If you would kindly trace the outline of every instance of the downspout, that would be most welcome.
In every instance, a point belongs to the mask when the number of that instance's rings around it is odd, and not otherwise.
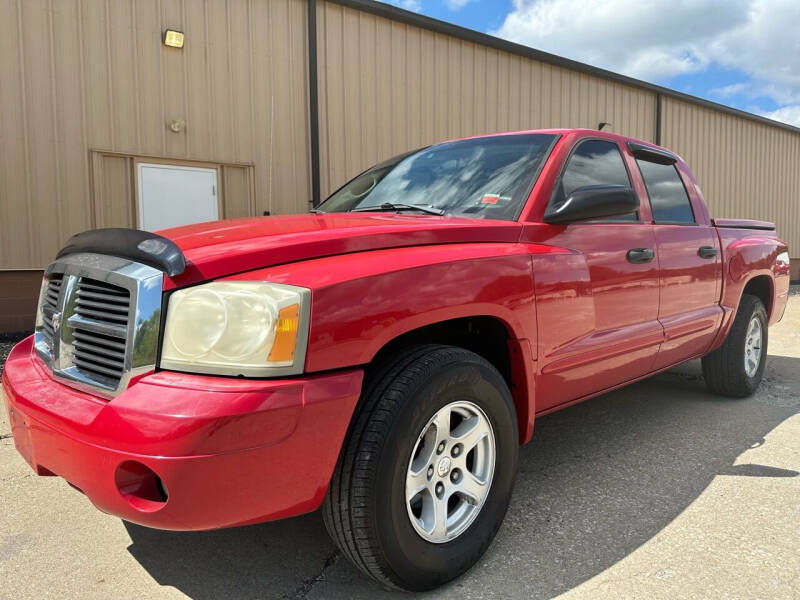
[[[320,203],[320,168],[318,94],[318,65],[317,42],[317,5],[316,0],[308,0],[307,30],[308,44],[308,74],[309,96],[309,111],[311,175],[312,193],[311,203],[314,208]]]
[[[656,145],[661,146],[662,144],[662,93],[656,93],[655,98],[655,139],[654,141]]]

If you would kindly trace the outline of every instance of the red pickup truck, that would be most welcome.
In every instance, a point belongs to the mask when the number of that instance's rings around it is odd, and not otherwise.
[[[588,130],[542,130],[483,136],[441,143],[382,162],[349,181],[309,215],[240,219],[180,227],[155,234],[123,229],[90,231],[73,237],[45,272],[35,333],[15,347],[1,377],[16,447],[39,475],[60,475],[105,512],[151,527],[180,530],[228,527],[282,518],[322,508],[326,526],[344,556],[383,585],[411,590],[427,590],[460,575],[480,558],[501,525],[514,485],[519,445],[531,439],[535,418],[700,356],[707,387],[727,396],[747,396],[756,390],[764,371],[769,325],[783,317],[789,284],[789,256],[772,223],[711,218],[697,183],[683,160],[665,149],[614,134]]]

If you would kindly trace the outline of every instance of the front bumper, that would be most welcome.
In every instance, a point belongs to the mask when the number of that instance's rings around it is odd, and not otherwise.
[[[99,509],[129,521],[156,528],[178,530],[210,529],[278,519],[318,509],[326,492],[361,386],[363,371],[357,370],[286,380],[249,380],[159,372],[144,377],[109,402],[57,383],[32,350],[32,338],[28,338],[11,350],[1,379],[16,448],[39,475],[59,475],[83,492]]]

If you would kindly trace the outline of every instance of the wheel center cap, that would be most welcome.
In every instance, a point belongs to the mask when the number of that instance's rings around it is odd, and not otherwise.
[[[439,462],[437,468],[437,472],[440,477],[444,477],[449,473],[451,466],[451,459],[448,457],[443,457]]]

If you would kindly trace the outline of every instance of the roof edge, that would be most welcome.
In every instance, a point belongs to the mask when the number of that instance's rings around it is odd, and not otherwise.
[[[549,53],[474,30],[463,27],[373,0],[325,0],[329,2],[435,32],[441,33],[557,66],[622,83],[627,85],[742,118],[800,134],[800,128],[762,116],[624,75],[577,61]]]

